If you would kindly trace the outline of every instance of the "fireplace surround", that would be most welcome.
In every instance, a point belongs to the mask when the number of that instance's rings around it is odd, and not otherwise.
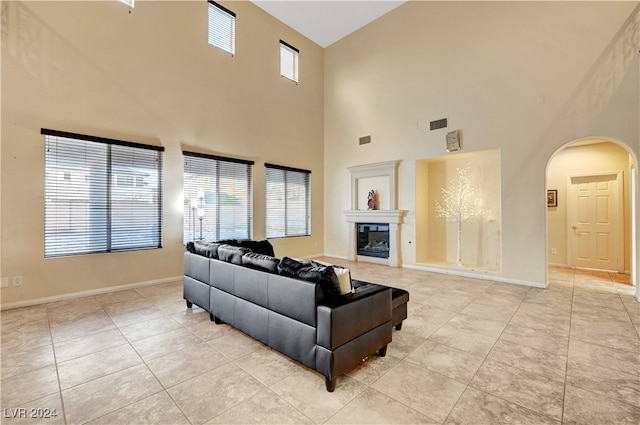
[[[400,160],[382,162],[349,167],[351,175],[351,209],[343,211],[349,227],[349,242],[347,258],[352,261],[363,261],[384,264],[394,267],[401,267],[401,227],[406,211],[397,209],[397,174]],[[359,227],[364,226],[386,226],[386,237],[385,241],[388,246],[388,250],[385,255],[375,254],[371,251],[363,253],[359,246]],[[366,210],[366,194],[371,190],[379,191],[381,209],[371,210]],[[380,245],[376,249],[383,253]]]

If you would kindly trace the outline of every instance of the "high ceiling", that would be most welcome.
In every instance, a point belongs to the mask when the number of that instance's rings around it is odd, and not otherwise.
[[[390,1],[368,0],[252,0],[252,2],[273,16],[313,41],[322,47],[326,47],[355,31],[404,3],[407,0],[394,0]]]

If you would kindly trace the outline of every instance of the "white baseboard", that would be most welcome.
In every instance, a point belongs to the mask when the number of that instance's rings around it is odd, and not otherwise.
[[[183,280],[183,275],[177,277],[165,278],[128,284],[95,289],[47,297],[39,298],[4,304],[0,304],[0,311],[5,310],[42,304],[79,298],[132,289],[160,284],[173,282]]]
[[[325,253],[324,253],[319,256],[321,256],[326,257],[339,259],[343,260],[347,260],[348,259],[347,256],[333,254]]]
[[[489,272],[484,272],[478,271],[457,269],[444,267],[421,265],[411,265],[405,264],[401,267],[412,269],[432,272],[484,280],[492,281],[542,288],[546,288],[545,284],[538,282],[508,278]]]
[[[507,278],[505,278],[495,273],[461,269],[448,267],[442,267],[427,265],[418,265],[404,264],[400,267],[412,269],[447,274],[484,280],[495,281],[539,288],[547,288],[544,284],[539,282],[529,281]],[[335,258],[343,260],[347,260],[347,256],[345,256],[326,253],[322,255],[325,257]]]

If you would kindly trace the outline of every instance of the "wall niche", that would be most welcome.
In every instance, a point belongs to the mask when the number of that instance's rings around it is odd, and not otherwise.
[[[450,155],[441,157],[416,160],[416,262],[420,264],[492,272],[501,272],[501,191],[500,150],[490,150],[478,152]],[[457,190],[460,186],[467,197],[472,199],[475,211],[474,217],[462,222],[460,229],[454,217],[448,218],[439,213],[437,205],[446,206],[445,195]]]

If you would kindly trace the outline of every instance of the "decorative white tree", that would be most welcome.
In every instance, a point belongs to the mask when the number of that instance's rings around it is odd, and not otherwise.
[[[447,222],[457,222],[457,246],[456,265],[462,267],[461,254],[461,243],[462,225],[466,222],[484,214],[483,203],[478,186],[474,184],[470,175],[470,167],[468,165],[463,168],[457,168],[458,174],[457,178],[451,179],[446,187],[441,188],[443,203],[436,201],[436,211],[439,217],[445,217]]]

